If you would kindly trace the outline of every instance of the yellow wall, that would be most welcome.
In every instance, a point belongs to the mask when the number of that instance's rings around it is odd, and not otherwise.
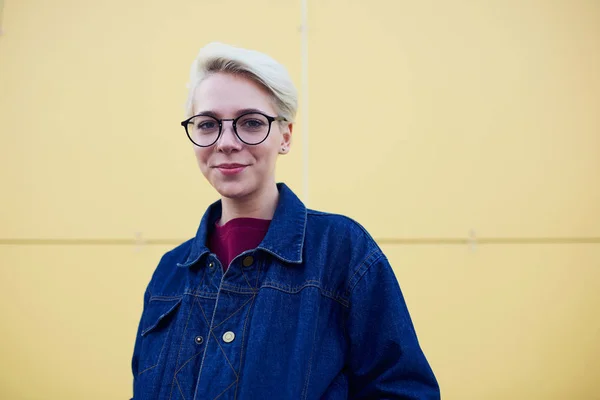
[[[309,207],[348,214],[365,224],[392,261],[410,307],[423,346],[441,384],[444,399],[599,399],[600,351],[600,3],[593,1],[473,1],[309,0],[308,5],[308,108],[300,112],[295,141],[292,153],[280,161],[278,176],[300,194],[307,182]],[[201,45],[216,40],[266,51],[287,65],[295,82],[301,87],[301,0],[141,1],[5,0],[0,41],[0,191],[0,399],[123,399],[131,394],[129,363],[145,286],[162,253],[194,234],[201,214],[216,195],[197,170],[191,147],[180,127],[189,66]],[[303,176],[303,129],[309,133],[308,176]]]

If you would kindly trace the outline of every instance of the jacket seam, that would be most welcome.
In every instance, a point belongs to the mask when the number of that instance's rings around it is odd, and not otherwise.
[[[308,398],[308,388],[312,371],[312,367],[315,347],[316,347],[315,343],[316,339],[317,329],[319,325],[318,323],[315,323],[313,334],[311,353],[308,364],[308,370],[307,375],[304,386],[302,398],[305,400]],[[320,310],[320,306],[318,310],[319,312]]]
[[[217,296],[217,292],[206,292],[196,291],[192,292],[188,290],[184,291],[184,295],[188,295],[197,298],[202,298],[214,300]]]
[[[149,302],[156,301],[165,301],[165,302],[178,300],[182,299],[183,296],[152,296],[149,298]]]
[[[239,294],[250,295],[254,295],[259,291],[256,289],[248,289],[240,287],[234,286],[230,286],[223,284],[221,292],[230,292]]]
[[[202,351],[198,351],[198,352],[190,357],[176,370],[175,375],[175,379],[177,379],[176,376],[188,363],[202,353]]]
[[[212,400],[216,400],[220,397],[228,390],[237,382],[237,378],[236,381],[233,382],[225,389]]]
[[[249,288],[254,289],[247,276],[244,268],[241,268],[241,273]]]
[[[252,297],[247,300],[236,310],[231,313],[227,318],[223,319],[220,323],[213,327],[213,329],[216,329],[222,325],[231,318],[235,315],[246,306],[249,302],[253,300],[254,297]]]
[[[320,281],[308,280],[303,285],[292,288],[290,287],[283,287],[279,285],[274,282],[263,283],[260,288],[269,288],[278,290],[288,294],[296,294],[308,287],[313,287],[318,289],[320,294],[335,301],[343,306],[348,307],[350,303],[345,299],[331,292],[324,289],[320,286]]]
[[[223,356],[227,362],[233,372],[237,381],[238,378],[238,374],[231,362],[227,356],[227,354],[225,350],[222,346],[218,338],[213,330],[211,329],[210,333],[213,337],[215,341],[223,355]]]
[[[240,353],[240,365],[239,367],[236,386],[234,394],[234,400],[237,399],[237,396],[242,368],[246,348],[245,343],[247,346],[246,338],[248,322],[250,318],[250,315],[253,310],[254,303],[256,299],[256,295],[252,296],[252,300],[247,312],[242,337],[242,343]]]
[[[175,371],[173,376],[173,380],[179,385],[178,383],[177,376],[179,369],[178,367],[185,336],[187,331],[187,329],[193,310],[193,303],[191,308],[190,306],[190,310],[188,314],[188,319],[187,317],[186,322],[180,342],[180,346],[178,352],[177,358],[175,366]],[[172,399],[173,393],[173,385],[172,384],[169,400]],[[185,398],[185,396],[181,393],[183,398]]]
[[[180,393],[183,400],[185,400],[185,397],[178,380],[175,376],[174,380],[175,378],[175,383],[176,383]],[[172,397],[172,393],[171,391],[171,395],[170,399]]]
[[[357,285],[362,279],[367,272],[375,263],[381,259],[384,255],[377,247],[374,250],[370,252],[357,269],[349,280],[349,286],[347,290],[348,294],[348,298],[350,298],[354,290]]]

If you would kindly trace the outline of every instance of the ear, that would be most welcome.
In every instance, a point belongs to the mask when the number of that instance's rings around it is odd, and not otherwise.
[[[293,123],[289,123],[281,128],[281,140],[279,152],[281,154],[286,154],[289,150],[291,143],[292,134],[293,128]]]

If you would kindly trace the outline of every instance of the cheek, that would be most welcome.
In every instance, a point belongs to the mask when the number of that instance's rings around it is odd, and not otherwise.
[[[273,158],[274,148],[273,143],[269,143],[265,142],[265,146],[258,146],[254,149],[252,149],[253,156],[261,161],[261,163],[269,163],[272,158]]]
[[[194,149],[195,156],[197,160],[199,167],[204,170],[206,167],[207,162],[210,154],[210,152],[203,148],[197,147],[197,145]]]
[[[262,169],[266,171],[270,171],[274,169],[277,160],[278,152],[279,147],[271,146],[267,148],[263,148],[260,155],[256,155],[261,158]]]

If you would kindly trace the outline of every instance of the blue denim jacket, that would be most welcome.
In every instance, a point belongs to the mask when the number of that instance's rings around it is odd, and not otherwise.
[[[209,229],[221,215],[221,201],[211,205],[206,212],[195,237],[163,255],[147,288],[132,360],[135,400],[315,399],[440,399],[440,393],[436,379],[421,349],[399,286],[387,259],[370,235],[357,223],[346,217],[307,209],[287,186],[278,183],[280,197],[272,222],[264,239],[257,248],[245,252],[234,259],[225,274],[219,261],[205,245]]]

